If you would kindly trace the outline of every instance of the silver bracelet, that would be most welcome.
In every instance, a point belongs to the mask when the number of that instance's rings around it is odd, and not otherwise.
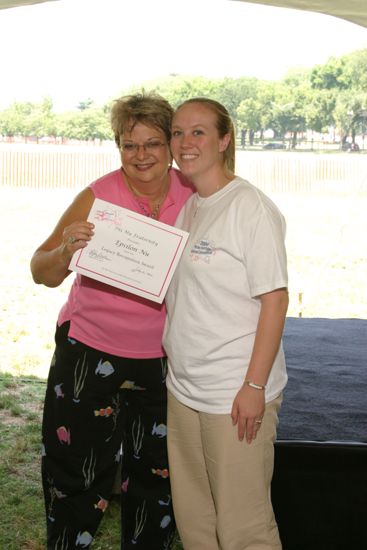
[[[249,386],[250,387],[254,389],[261,390],[265,390],[266,388],[266,386],[264,385],[257,384],[253,382],[250,380],[245,380],[244,384]]]

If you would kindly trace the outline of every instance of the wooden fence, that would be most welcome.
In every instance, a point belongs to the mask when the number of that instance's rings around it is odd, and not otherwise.
[[[317,192],[356,192],[367,191],[367,155],[354,153],[335,154],[293,153],[254,152],[238,151],[236,157],[236,172],[267,192],[302,192],[306,193]]]
[[[355,153],[347,154],[317,154],[309,153],[257,151],[252,152],[237,150],[236,172],[267,192],[346,192],[367,190],[367,155]],[[119,154],[115,147],[92,146],[88,147],[69,146],[0,144],[0,186],[42,189],[52,189],[59,188],[80,190],[94,180],[106,173],[118,168],[120,164]]]
[[[15,187],[23,187],[39,189],[54,189],[59,188],[80,190],[99,177],[119,167],[120,163],[117,148],[110,147],[106,148],[96,146],[86,147],[25,145],[27,146],[10,145],[0,147],[0,185]]]

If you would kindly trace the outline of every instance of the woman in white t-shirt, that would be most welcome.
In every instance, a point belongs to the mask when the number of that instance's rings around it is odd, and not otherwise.
[[[184,175],[194,183],[197,192],[187,201],[175,224],[190,233],[186,247],[169,289],[166,302],[168,312],[163,343],[168,356],[168,442],[173,501],[178,528],[185,550],[273,550],[282,548],[270,498],[270,487],[273,470],[275,437],[282,392],[288,382],[281,340],[288,303],[284,218],[274,203],[256,187],[234,175],[235,138],[233,125],[227,110],[218,102],[205,98],[194,98],[185,102],[177,109],[173,120],[171,149],[176,162]]]

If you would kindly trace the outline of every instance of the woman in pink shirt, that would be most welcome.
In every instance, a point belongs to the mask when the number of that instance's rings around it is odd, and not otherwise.
[[[122,458],[122,529],[121,548],[157,549],[170,548],[175,528],[171,502],[166,443],[166,357],[161,343],[165,316],[164,306],[78,274],[75,278],[67,301],[60,311],[55,338],[56,346],[50,370],[44,410],[42,472],[47,520],[47,548],[89,548],[111,495],[119,462]],[[122,168],[102,177],[81,192],[61,217],[52,233],[35,252],[31,261],[32,275],[36,283],[56,288],[70,273],[68,266],[75,251],[86,247],[93,236],[93,224],[86,221],[94,199],[98,198],[172,225],[193,189],[177,170],[172,169],[169,149],[172,108],[166,100],[153,94],[138,94],[117,99],[112,109],[111,121],[116,143],[120,151]]]

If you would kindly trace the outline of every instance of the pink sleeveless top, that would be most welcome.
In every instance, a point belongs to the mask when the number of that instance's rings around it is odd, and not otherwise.
[[[70,320],[69,336],[91,347],[117,356],[131,358],[155,358],[163,356],[162,336],[166,312],[164,304],[158,304],[81,275],[77,274],[71,288],[68,299],[59,314],[58,325]],[[128,209],[141,213],[135,199],[126,187],[121,170],[116,170],[93,182],[90,187],[96,197]],[[169,192],[160,210],[159,221],[173,225],[182,207],[193,191],[186,179],[175,169],[170,169],[171,182]]]

